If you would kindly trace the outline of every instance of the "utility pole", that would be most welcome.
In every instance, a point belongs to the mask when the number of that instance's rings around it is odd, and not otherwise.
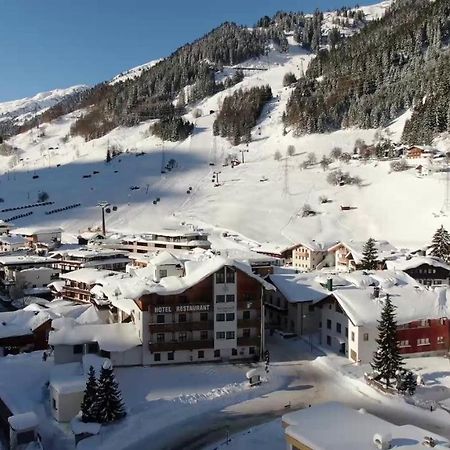
[[[105,217],[105,210],[109,205],[109,203],[105,201],[104,202],[100,202],[96,205],[101,208],[102,216],[102,233],[104,237],[106,236],[106,232]]]

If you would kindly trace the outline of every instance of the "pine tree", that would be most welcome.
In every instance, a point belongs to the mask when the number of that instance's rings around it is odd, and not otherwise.
[[[113,422],[122,418],[126,415],[126,413],[119,388],[114,376],[113,369],[109,361],[105,361],[101,369],[98,385],[96,400],[93,410],[95,411],[96,419],[97,423],[108,423]]]
[[[415,392],[417,387],[417,380],[415,376],[412,371],[408,370],[405,374],[404,379],[404,388],[406,392],[410,395],[414,395]]]
[[[81,404],[82,422],[95,422],[96,418],[93,409],[93,407],[96,401],[96,397],[98,388],[98,384],[93,366],[90,366],[88,374],[88,381],[87,381],[83,399]]]
[[[435,256],[440,258],[447,262],[450,262],[450,235],[448,231],[442,225],[435,233],[432,240],[432,244],[430,247],[432,256]]]
[[[363,253],[362,268],[366,270],[372,270],[376,269],[377,263],[378,253],[375,246],[375,240],[370,237],[365,244],[363,249]]]
[[[390,385],[391,379],[395,377],[397,372],[401,369],[402,364],[402,358],[400,354],[396,334],[396,330],[397,326],[395,318],[395,307],[392,303],[388,294],[381,314],[381,318],[378,322],[378,339],[376,340],[378,348],[374,355],[371,366],[377,375],[377,379],[384,379],[388,388]]]

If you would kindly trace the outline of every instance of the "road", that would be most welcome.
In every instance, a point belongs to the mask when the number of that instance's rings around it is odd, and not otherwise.
[[[351,384],[345,383],[328,369],[313,363],[317,356],[312,354],[309,346],[301,341],[288,342],[278,337],[268,338],[268,347],[271,353],[271,363],[270,376],[282,380],[282,387],[276,391],[241,403],[235,404],[219,411],[197,414],[192,406],[192,414],[176,425],[168,424],[166,428],[158,430],[158,433],[134,443],[126,449],[131,450],[151,449],[156,450],[195,450],[225,439],[227,434],[233,434],[272,420],[287,412],[296,410],[327,401],[340,401],[357,409],[362,408],[382,418],[399,425],[409,423],[450,438],[450,429],[445,422],[436,420],[437,415],[418,408],[408,407],[402,402],[383,402],[370,397],[360,391]]]

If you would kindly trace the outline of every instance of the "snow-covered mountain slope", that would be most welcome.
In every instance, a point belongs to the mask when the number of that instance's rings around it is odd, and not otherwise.
[[[396,246],[420,247],[427,243],[437,227],[450,220],[440,213],[445,195],[444,175],[437,173],[419,178],[414,168],[418,161],[407,172],[391,173],[389,161],[333,163],[329,170],[339,168],[363,179],[362,186],[331,186],[327,181],[327,173],[317,164],[303,171],[299,167],[309,153],[314,152],[318,160],[337,146],[351,153],[357,138],[372,143],[378,130],[350,129],[329,134],[294,136],[291,130],[284,131],[282,116],[292,89],[282,86],[283,77],[288,70],[299,76],[313,56],[300,49],[291,39],[289,54],[281,54],[274,51],[259,60],[248,61],[244,67],[260,67],[267,70],[247,71],[242,82],[195,105],[192,110],[201,110],[201,117],[195,118],[191,112],[185,116],[196,124],[193,134],[183,142],[174,143],[162,142],[149,133],[150,121],[131,128],[118,128],[102,138],[88,142],[78,137],[68,138],[71,125],[82,112],[77,111],[58,120],[14,137],[9,142],[22,150],[20,157],[0,157],[0,208],[10,208],[35,202],[40,191],[46,191],[55,205],[31,209],[32,215],[13,220],[17,226],[62,226],[68,233],[75,234],[89,226],[100,225],[99,201],[107,201],[119,208],[107,216],[107,229],[130,233],[151,231],[167,226],[178,227],[182,224],[193,224],[211,230],[218,247],[233,247],[268,242],[287,244],[304,239],[328,240],[347,239],[366,240],[369,236],[392,241]],[[253,131],[251,144],[233,147],[227,140],[213,136],[212,129],[216,114],[224,98],[236,90],[266,84],[271,86],[274,98],[265,108],[257,125]],[[389,127],[388,134],[394,139],[400,137],[408,111]],[[222,165],[229,154],[241,159],[241,150],[246,162],[233,168]],[[113,145],[125,152],[107,164],[105,160],[107,148]],[[307,202],[318,214],[313,217],[301,217],[300,211]],[[78,203],[82,206],[53,214],[44,214],[50,210]],[[0,212],[0,219],[6,219],[29,210]],[[160,172],[170,159],[175,159],[175,169],[165,173]],[[212,182],[213,172],[219,172],[219,187]],[[295,155],[287,157],[288,145],[295,145]],[[222,231],[231,231],[232,238],[223,238]],[[283,154],[280,161],[274,159],[276,150]],[[321,195],[330,199],[326,204],[319,201]],[[340,206],[351,206],[352,210],[342,211]],[[230,75],[234,68],[227,68]]]
[[[64,89],[57,89],[46,92],[39,93],[34,96],[6,102],[0,103],[0,120],[12,119],[19,123],[31,118],[36,114],[40,114],[49,108],[55,105],[69,96],[82,91],[89,87],[81,84]]]
[[[139,77],[142,73],[144,71],[152,67],[156,64],[162,60],[160,59],[156,59],[144,64],[137,66],[119,74],[112,78],[112,80],[108,84],[113,85],[119,82],[125,81],[129,79],[133,79]]]

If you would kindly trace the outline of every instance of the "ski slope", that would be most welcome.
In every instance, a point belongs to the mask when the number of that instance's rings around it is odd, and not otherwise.
[[[18,158],[0,156],[0,208],[15,207],[36,202],[39,191],[46,191],[54,205],[32,209],[33,214],[13,221],[19,227],[64,227],[68,241],[87,227],[100,225],[99,201],[108,201],[119,209],[107,216],[107,230],[136,233],[189,224],[202,227],[213,233],[213,241],[218,247],[251,246],[267,242],[285,245],[307,239],[326,241],[342,239],[366,240],[369,236],[388,240],[400,247],[421,247],[428,242],[436,228],[442,224],[449,226],[449,218],[439,213],[444,202],[445,184],[443,175],[435,174],[419,179],[414,168],[402,173],[390,173],[389,162],[362,162],[355,159],[348,164],[332,163],[330,170],[339,168],[363,179],[363,186],[330,186],[319,164],[305,170],[298,168],[309,152],[315,153],[318,161],[336,146],[352,153],[355,140],[359,138],[372,143],[377,130],[348,129],[329,134],[294,136],[290,129],[284,136],[281,118],[292,89],[282,87],[284,73],[291,71],[300,76],[312,58],[291,41],[288,55],[272,51],[268,56],[245,63],[245,67],[258,66],[269,70],[246,72],[242,82],[201,102],[193,108],[202,110],[202,116],[195,119],[190,112],[185,117],[195,123],[194,134],[181,143],[162,142],[149,134],[150,121],[131,128],[118,128],[102,138],[88,142],[78,137],[68,138],[70,126],[82,112],[78,111],[49,124],[14,137],[9,142],[22,150]],[[217,111],[224,98],[235,90],[266,84],[271,86],[274,98],[264,109],[250,144],[234,147],[226,140],[212,135],[212,127]],[[392,124],[388,132],[395,139],[400,137],[408,112]],[[239,160],[244,149],[245,163],[233,168],[222,166],[226,156],[234,154]],[[121,147],[125,153],[105,164],[106,150],[111,144]],[[46,216],[45,211],[70,205],[81,202],[81,207]],[[317,216],[303,218],[299,212],[306,202],[317,212]],[[171,158],[177,162],[173,171],[162,174],[161,169]],[[295,156],[287,157],[287,145],[295,145]],[[213,171],[219,171],[219,187],[212,183]],[[0,219],[10,218],[19,212],[0,212]],[[236,236],[232,241],[221,236],[225,230]],[[319,196],[326,196],[330,201],[324,205],[319,202]],[[274,159],[275,150],[284,155],[279,162]],[[340,206],[352,206],[352,211],[341,211]]]

